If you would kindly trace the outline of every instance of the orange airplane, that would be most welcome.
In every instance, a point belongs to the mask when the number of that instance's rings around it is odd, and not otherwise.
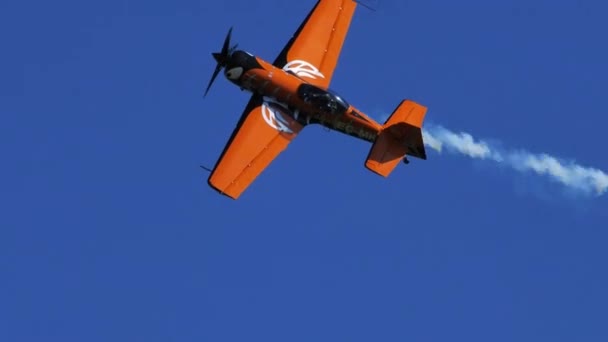
[[[319,0],[272,64],[245,51],[230,46],[232,28],[228,31],[221,52],[212,54],[217,65],[205,92],[205,97],[221,69],[225,69],[225,77],[243,90],[251,92],[252,96],[222,153],[208,178],[208,184],[220,193],[236,200],[272,161],[278,156],[306,125],[317,124],[372,143],[365,165],[370,170],[379,175],[387,177],[401,160],[408,164],[407,155],[426,160],[421,128],[427,108],[410,100],[403,100],[383,125],[378,123],[351,105],[342,97],[328,88],[357,4],[355,0]]]

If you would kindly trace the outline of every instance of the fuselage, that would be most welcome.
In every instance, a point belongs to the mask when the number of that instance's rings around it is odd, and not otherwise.
[[[382,126],[352,106],[336,93],[324,88],[318,87],[305,79],[319,77],[308,71],[289,68],[278,68],[262,59],[242,50],[236,50],[229,56],[225,69],[225,75],[228,80],[242,89],[261,96],[267,101],[284,106],[286,113],[303,125],[316,123],[337,131],[371,142],[375,140]]]

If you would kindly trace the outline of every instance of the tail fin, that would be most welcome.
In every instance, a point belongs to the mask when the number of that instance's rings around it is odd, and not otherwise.
[[[426,160],[426,153],[423,142],[421,127],[426,114],[427,108],[410,100],[404,100],[397,107],[385,123],[381,132],[372,146],[367,158],[365,166],[372,171],[382,176],[387,177],[394,169],[398,163],[404,159],[407,155]]]

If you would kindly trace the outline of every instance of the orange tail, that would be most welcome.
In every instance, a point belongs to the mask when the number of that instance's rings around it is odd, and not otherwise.
[[[381,132],[372,146],[367,158],[365,165],[368,169],[382,176],[387,177],[394,169],[399,162],[403,160],[407,163],[406,155],[408,155],[426,160],[426,154],[423,142],[421,127],[426,114],[427,108],[410,100],[404,100],[398,106],[385,123]]]

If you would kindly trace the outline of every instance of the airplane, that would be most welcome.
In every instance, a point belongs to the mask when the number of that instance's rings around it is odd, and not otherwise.
[[[387,178],[399,162],[409,163],[407,155],[426,160],[426,156],[421,129],[427,108],[409,99],[402,100],[384,124],[380,124],[353,106],[337,93],[329,88],[354,12],[359,2],[354,0],[318,0],[302,23],[272,63],[243,50],[237,50],[237,45],[230,46],[232,26],[228,31],[220,52],[211,53],[217,64],[205,92],[205,98],[217,76],[222,69],[227,80],[252,95],[214,167],[209,169],[208,185],[221,194],[236,200],[301,131],[306,125],[319,124],[328,128],[371,143],[371,148],[365,160],[365,167],[376,174]]]

